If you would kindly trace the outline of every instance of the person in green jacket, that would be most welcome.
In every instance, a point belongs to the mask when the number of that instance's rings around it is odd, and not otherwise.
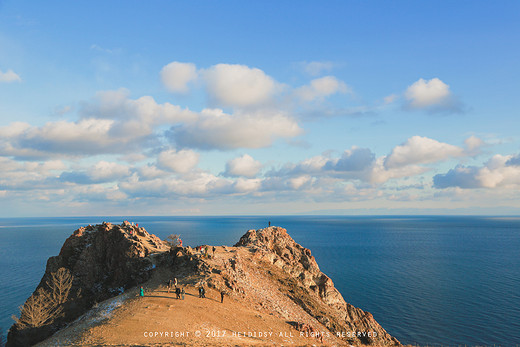
[[[144,290],[142,286],[140,288],[140,296],[143,297],[144,295]]]

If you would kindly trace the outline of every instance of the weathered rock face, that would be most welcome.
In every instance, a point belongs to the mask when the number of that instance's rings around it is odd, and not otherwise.
[[[143,228],[139,228],[126,221],[120,225],[105,223],[98,225],[79,228],[65,241],[58,256],[48,258],[45,274],[37,288],[49,289],[47,283],[51,277],[59,268],[64,268],[70,271],[73,277],[72,287],[67,301],[63,305],[63,315],[54,321],[39,328],[23,327],[15,324],[11,327],[8,338],[8,345],[16,346],[33,344],[44,339],[65,324],[81,315],[95,303],[119,294],[127,288],[137,285],[149,279],[154,266],[148,257],[151,253],[167,251],[169,247],[155,235],[149,233]]]
[[[339,291],[335,288],[332,280],[320,270],[310,250],[301,246],[290,237],[285,229],[278,227],[270,227],[265,229],[255,230],[249,230],[239,241],[235,247],[249,247],[255,256],[271,263],[290,275],[281,287],[287,286],[287,294],[297,304],[331,331],[336,334],[344,334],[344,339],[349,342],[355,344],[386,345],[400,345],[399,341],[387,333],[375,320],[371,314],[346,303]]]

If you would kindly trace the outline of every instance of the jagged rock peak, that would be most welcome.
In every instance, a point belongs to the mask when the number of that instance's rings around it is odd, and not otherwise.
[[[248,230],[235,245],[237,247],[241,246],[262,248],[275,251],[281,247],[293,247],[303,251],[310,256],[310,250],[303,247],[294,241],[284,228],[273,226],[267,228],[255,230]]]
[[[13,325],[8,335],[8,346],[30,345],[42,340],[67,323],[73,320],[91,308],[95,303],[100,302],[123,292],[128,288],[135,286],[148,280],[155,266],[149,256],[154,253],[168,251],[169,247],[155,235],[149,233],[144,229],[125,221],[119,225],[104,222],[98,225],[90,225],[77,229],[65,241],[58,256],[50,257],[47,262],[46,271],[39,285],[28,301],[37,294],[38,289],[48,290],[48,283],[54,273],[63,268],[70,273],[73,279],[69,297],[63,304],[63,315],[47,322],[44,326],[27,326]]]

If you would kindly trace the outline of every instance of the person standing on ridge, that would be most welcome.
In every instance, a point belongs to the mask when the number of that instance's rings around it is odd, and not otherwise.
[[[223,290],[220,292],[221,298],[221,303],[223,303],[223,299],[224,299],[225,292]]]
[[[140,288],[140,292],[139,296],[142,297],[144,297],[144,290],[142,286]]]
[[[268,222],[268,227],[272,226],[271,225],[271,221]]]

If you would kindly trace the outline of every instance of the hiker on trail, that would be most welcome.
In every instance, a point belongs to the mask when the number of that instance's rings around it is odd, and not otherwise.
[[[199,298],[205,298],[205,290],[202,284],[199,288]]]
[[[142,297],[144,297],[144,290],[142,286],[140,288],[140,292],[139,296]]]
[[[206,244],[205,249],[205,256],[207,259],[208,255],[208,247]]]
[[[174,279],[174,286],[177,287],[178,283],[176,276]]]
[[[181,291],[182,299],[183,301],[185,297],[185,290],[183,286]]]
[[[269,220],[268,224],[269,228],[271,226],[271,222]]]
[[[222,290],[220,293],[221,299],[221,303],[223,303],[223,299],[224,299],[225,292]]]
[[[216,248],[214,245],[212,248],[213,257],[214,257],[216,249]]]
[[[179,299],[180,299],[181,291],[179,287],[176,287],[175,294],[176,292],[176,298]]]
[[[178,237],[179,247],[184,247],[182,245],[182,241],[180,237],[179,239]]]

